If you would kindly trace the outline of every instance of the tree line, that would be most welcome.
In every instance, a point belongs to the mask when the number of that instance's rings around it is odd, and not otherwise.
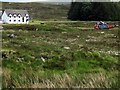
[[[120,21],[120,2],[72,2],[71,5],[71,7],[68,13],[68,19],[75,20],[92,20],[96,21],[97,20],[107,20],[116,21]]]

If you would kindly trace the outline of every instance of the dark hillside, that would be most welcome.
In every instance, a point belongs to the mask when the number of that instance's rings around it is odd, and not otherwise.
[[[69,10],[70,6],[69,4],[64,4],[66,5],[62,4],[58,4],[60,5],[55,4],[43,3],[3,3],[3,9],[24,9],[28,10],[29,14],[30,12],[30,16],[32,19],[45,20],[65,20],[67,18],[67,14]]]

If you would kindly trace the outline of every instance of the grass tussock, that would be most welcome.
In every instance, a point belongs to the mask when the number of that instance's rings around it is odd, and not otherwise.
[[[25,87],[30,88],[113,88],[111,87],[117,88],[118,86],[117,76],[118,72],[111,71],[113,72],[109,73],[104,73],[106,72],[98,73],[89,73],[73,75],[67,73],[57,74],[47,73],[42,75],[42,73],[39,73],[39,74],[34,71],[29,69],[29,72],[27,71],[21,74],[17,75],[11,75],[9,71],[8,73],[5,69],[3,80],[4,78],[3,87],[12,88],[27,88]],[[115,76],[117,77],[112,77]]]

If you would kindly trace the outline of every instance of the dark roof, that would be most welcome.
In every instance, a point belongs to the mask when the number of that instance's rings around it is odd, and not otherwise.
[[[27,14],[28,14],[27,10],[19,10],[9,9],[5,9],[7,10],[3,10],[5,11],[7,15],[12,14],[12,15],[15,14],[19,14],[23,17]]]
[[[2,15],[2,11],[0,11],[0,18]]]
[[[0,21],[2,16],[2,11],[0,9]]]

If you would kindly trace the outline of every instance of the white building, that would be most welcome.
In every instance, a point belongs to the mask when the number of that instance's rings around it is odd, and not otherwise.
[[[3,22],[3,23],[14,24],[28,24],[29,22],[29,15],[27,11],[28,10],[17,10],[8,9],[4,10],[1,18]]]

